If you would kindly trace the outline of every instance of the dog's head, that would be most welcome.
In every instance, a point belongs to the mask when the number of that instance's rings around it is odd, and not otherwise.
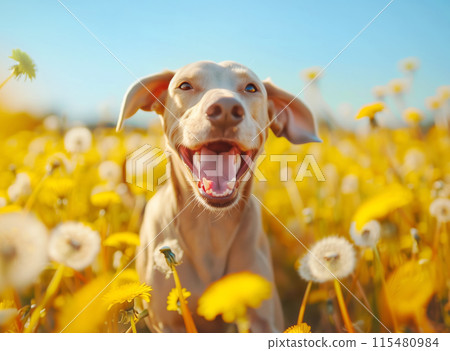
[[[317,141],[315,124],[311,113],[305,105],[297,98],[268,81],[262,81],[250,70],[244,66],[233,62],[216,63],[203,61],[190,64],[175,72],[167,71],[141,79],[129,88],[124,99],[117,127],[119,131],[124,120],[135,114],[137,110],[154,111],[161,116],[168,145],[184,165],[184,172],[196,195],[206,207],[214,209],[232,206],[239,202],[243,187],[242,180],[253,161],[262,150],[268,131],[268,125],[277,136],[283,136],[295,144]]]

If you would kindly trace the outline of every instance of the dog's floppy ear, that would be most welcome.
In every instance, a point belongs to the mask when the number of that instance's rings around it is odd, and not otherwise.
[[[122,127],[124,120],[132,116],[140,109],[146,111],[154,111],[162,115],[164,108],[165,92],[166,92],[170,82],[176,72],[166,70],[160,73],[143,78],[139,80],[130,87],[124,97],[118,122],[115,130],[119,132]]]
[[[269,117],[271,121],[271,128],[275,135],[279,137],[283,136],[291,142],[297,144],[312,142],[321,142],[317,135],[315,122],[311,112],[298,98],[274,85],[268,78],[263,82],[267,92],[268,98],[268,103]]]

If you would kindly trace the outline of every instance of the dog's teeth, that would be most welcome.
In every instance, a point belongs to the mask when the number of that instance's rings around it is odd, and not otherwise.
[[[214,192],[210,189],[206,190],[206,193],[210,195],[214,194],[212,193]]]
[[[231,190],[233,189],[235,185],[235,181],[228,181],[227,183],[227,187],[230,191]]]
[[[240,168],[241,162],[241,156],[242,155],[238,154],[234,156],[236,157],[235,159],[236,169],[238,170]]]
[[[203,176],[202,181],[203,185],[205,189],[206,190],[210,190],[212,187],[212,183],[214,182],[207,179],[204,177]]]

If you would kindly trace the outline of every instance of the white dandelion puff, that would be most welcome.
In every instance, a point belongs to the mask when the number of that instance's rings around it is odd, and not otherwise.
[[[66,150],[72,153],[80,153],[85,152],[91,148],[92,142],[92,134],[88,128],[84,127],[74,127],[67,132],[64,137],[64,146]]]
[[[434,217],[441,223],[445,223],[450,222],[450,199],[439,197],[432,202],[429,209],[430,210],[430,214]]]
[[[356,262],[355,252],[353,247],[345,238],[334,236],[330,236],[319,241],[311,248],[309,253],[303,258],[302,263],[308,266],[304,268],[304,270],[311,280],[320,283],[335,279],[345,278],[353,272]]]
[[[122,178],[122,170],[118,163],[108,160],[107,161],[103,161],[99,166],[99,176],[104,180],[110,183],[115,185],[119,183]]]
[[[376,99],[383,99],[388,93],[388,88],[385,86],[376,86],[372,89],[372,93]]]
[[[404,59],[399,62],[399,67],[401,71],[406,72],[413,72],[417,70],[420,66],[420,62],[418,58],[414,57],[409,57]]]
[[[169,247],[174,254],[175,254],[175,258],[178,263],[180,263],[182,259],[183,255],[183,251],[179,245],[178,240],[174,239],[168,239],[156,246],[153,253],[153,257],[156,269],[165,274],[167,280],[172,272],[170,268],[167,264],[165,258],[163,254],[161,254],[160,249],[165,246]]]
[[[34,282],[45,267],[47,263],[47,241],[48,231],[44,224],[40,222],[37,218],[29,214],[20,212],[0,214],[0,291],[7,286],[12,286],[18,289],[22,289]]]
[[[359,187],[359,181],[358,177],[354,174],[348,174],[342,178],[341,185],[341,190],[342,194],[352,194],[357,192]]]
[[[308,261],[310,259],[310,255],[308,252],[300,261],[300,263],[298,268],[297,271],[301,278],[308,282],[311,281],[315,281],[315,280],[310,271]]]
[[[106,136],[101,139],[98,144],[98,149],[101,154],[105,157],[109,154],[108,153],[119,145],[120,145],[120,140],[117,136],[111,135],[110,136]]]
[[[379,222],[375,220],[372,220],[365,224],[360,232],[356,228],[356,223],[352,222],[350,229],[350,234],[353,240],[357,246],[364,247],[375,247],[380,239],[381,233],[381,226]]]
[[[21,172],[17,173],[16,178],[14,182],[11,186],[8,187],[7,192],[9,199],[13,202],[14,202],[21,198],[30,194],[31,192],[31,182],[30,178],[28,174],[24,172]]]
[[[57,131],[61,126],[60,119],[58,116],[54,115],[49,115],[44,119],[43,124],[44,128],[50,131]]]
[[[52,231],[49,244],[49,252],[50,258],[76,270],[82,270],[91,264],[92,264],[100,248],[100,237],[98,233],[82,223],[78,222],[66,222],[61,224]]]

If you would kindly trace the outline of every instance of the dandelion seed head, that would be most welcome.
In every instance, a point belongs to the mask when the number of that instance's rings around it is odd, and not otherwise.
[[[342,194],[352,194],[357,192],[359,187],[359,179],[357,175],[353,174],[348,174],[342,178],[341,185],[341,190]]]
[[[310,270],[308,262],[310,258],[310,253],[307,253],[300,261],[297,271],[301,278],[309,282],[309,281],[313,281],[315,280]]]
[[[44,119],[43,124],[44,128],[50,131],[56,131],[60,129],[61,127],[60,119],[58,116],[54,115],[49,115]]]
[[[414,57],[409,57],[404,59],[399,62],[399,69],[405,72],[415,72],[420,66],[420,61],[418,58]]]
[[[353,247],[345,238],[334,236],[330,236],[319,241],[312,247],[302,263],[306,265],[305,271],[309,276],[310,280],[321,283],[337,278],[345,278],[353,272],[356,262],[355,252]]]
[[[21,172],[17,173],[16,178],[13,184],[12,185],[8,187],[7,193],[9,198],[12,202],[15,202],[21,198],[26,196],[30,194],[31,192],[31,182],[30,178],[28,174],[24,172]]]
[[[434,111],[434,110],[438,110],[441,107],[442,103],[442,101],[437,97],[433,96],[431,97],[427,97],[425,100],[425,104],[428,109]]]
[[[429,209],[431,215],[437,219],[440,223],[445,223],[450,222],[450,199],[446,198],[439,197],[432,202]]]
[[[446,85],[448,86],[442,86],[437,88],[437,98],[444,102],[450,99],[450,85]]]
[[[82,270],[92,264],[100,249],[100,237],[98,233],[83,223],[77,222],[65,222],[56,227],[51,234],[49,245],[49,254],[52,259],[76,270]]]
[[[350,234],[353,240],[357,246],[364,247],[375,247],[379,240],[381,235],[381,226],[379,222],[375,220],[372,220],[365,224],[359,232],[356,228],[356,223],[352,222],[350,229]]]
[[[309,82],[313,80],[317,80],[321,78],[323,73],[319,76],[319,72],[320,73],[322,69],[318,66],[314,66],[303,70],[300,74],[301,78],[306,82]]]
[[[82,153],[87,151],[91,148],[92,142],[92,133],[88,128],[84,127],[74,127],[67,132],[64,137],[64,146],[67,151],[71,153]]]
[[[35,281],[47,263],[47,228],[33,215],[22,212],[12,212],[0,214],[0,291],[7,286],[12,286],[18,289],[23,289]]]
[[[117,163],[113,161],[107,160],[108,161],[103,161],[99,166],[99,175],[101,179],[105,180],[111,184],[115,185],[119,183],[122,178],[122,169]]]
[[[397,78],[390,81],[388,84],[389,89],[392,94],[397,95],[402,94],[407,88],[407,84],[405,80],[401,78]]]
[[[384,98],[387,94],[388,93],[387,88],[388,87],[382,86],[376,86],[372,88],[372,93],[376,99],[380,99]]]
[[[411,107],[406,109],[403,112],[403,117],[406,122],[414,125],[419,123],[424,119],[424,115],[422,111],[420,109]]]

